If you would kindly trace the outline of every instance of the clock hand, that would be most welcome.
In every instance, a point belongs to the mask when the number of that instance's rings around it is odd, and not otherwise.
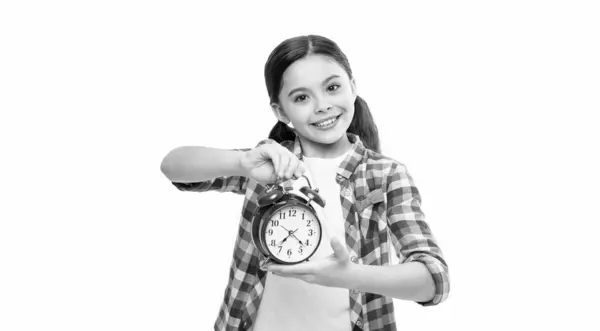
[[[303,246],[307,246],[305,245],[304,245],[302,241],[296,236],[294,235],[296,234],[292,234],[292,236]]]
[[[301,240],[295,236],[294,236],[296,240],[297,240],[300,245],[305,246]]]
[[[291,235],[289,235],[281,241],[277,246],[281,246]]]

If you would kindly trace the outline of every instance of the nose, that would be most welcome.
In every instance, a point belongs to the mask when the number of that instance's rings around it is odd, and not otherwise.
[[[330,110],[331,110],[332,106],[331,104],[327,102],[326,98],[319,98],[317,101],[317,105],[316,112],[326,112]]]

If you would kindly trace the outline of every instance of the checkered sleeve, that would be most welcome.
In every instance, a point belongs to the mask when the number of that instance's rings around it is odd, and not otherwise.
[[[202,192],[212,191],[221,192],[232,192],[238,194],[245,194],[248,179],[246,177],[238,176],[226,176],[224,177],[219,177],[206,181],[185,183],[179,182],[171,182],[175,187],[181,191]]]
[[[211,179],[206,181],[185,183],[179,182],[171,182],[175,187],[181,191],[202,192],[214,191],[219,192],[230,192],[245,195],[248,182],[248,178],[241,176],[225,176]],[[257,147],[263,144],[275,142],[271,139],[266,139],[261,141],[256,145]],[[239,149],[232,149],[238,151],[247,151],[252,150],[249,148],[243,148]]]
[[[387,212],[388,225],[392,235],[392,242],[402,261],[406,262],[417,261],[423,263],[432,275],[435,285],[435,294],[432,300],[425,302],[417,302],[421,305],[426,306],[436,305],[447,299],[449,292],[449,279],[448,266],[444,259],[442,252],[425,220],[425,216],[421,209],[421,196],[405,166],[400,164],[394,164],[387,179],[387,199],[388,203]]]

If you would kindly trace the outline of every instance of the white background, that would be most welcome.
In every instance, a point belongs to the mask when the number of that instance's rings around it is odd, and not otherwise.
[[[231,194],[179,192],[160,172],[160,162],[170,149],[186,144],[227,148],[250,147],[265,137],[276,120],[269,108],[262,68],[270,51],[285,38],[311,33],[324,35],[336,41],[349,57],[361,96],[368,102],[380,130],[383,152],[406,164],[423,196],[423,209],[450,265],[452,296],[440,306],[423,308],[413,303],[395,300],[400,330],[522,330],[547,328],[597,330],[598,288],[597,208],[600,163],[598,158],[600,95],[600,11],[594,1],[413,1],[409,2],[323,1],[270,2],[128,1],[4,1],[0,6],[0,222],[0,330],[210,330],[216,318],[226,286],[243,197]]]

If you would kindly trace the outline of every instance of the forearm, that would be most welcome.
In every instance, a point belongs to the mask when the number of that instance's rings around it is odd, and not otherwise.
[[[381,266],[353,264],[353,270],[350,274],[349,287],[364,292],[378,294],[404,300],[409,300],[419,302],[426,302],[432,299],[435,294],[435,286],[433,278],[425,265],[419,262],[408,262],[397,265],[389,266]]]
[[[226,176],[245,175],[240,164],[240,158],[242,151],[219,149],[215,148],[196,146],[184,146],[173,149],[165,156],[161,164],[161,170],[168,179],[174,182],[188,183],[205,181],[219,177]]]

